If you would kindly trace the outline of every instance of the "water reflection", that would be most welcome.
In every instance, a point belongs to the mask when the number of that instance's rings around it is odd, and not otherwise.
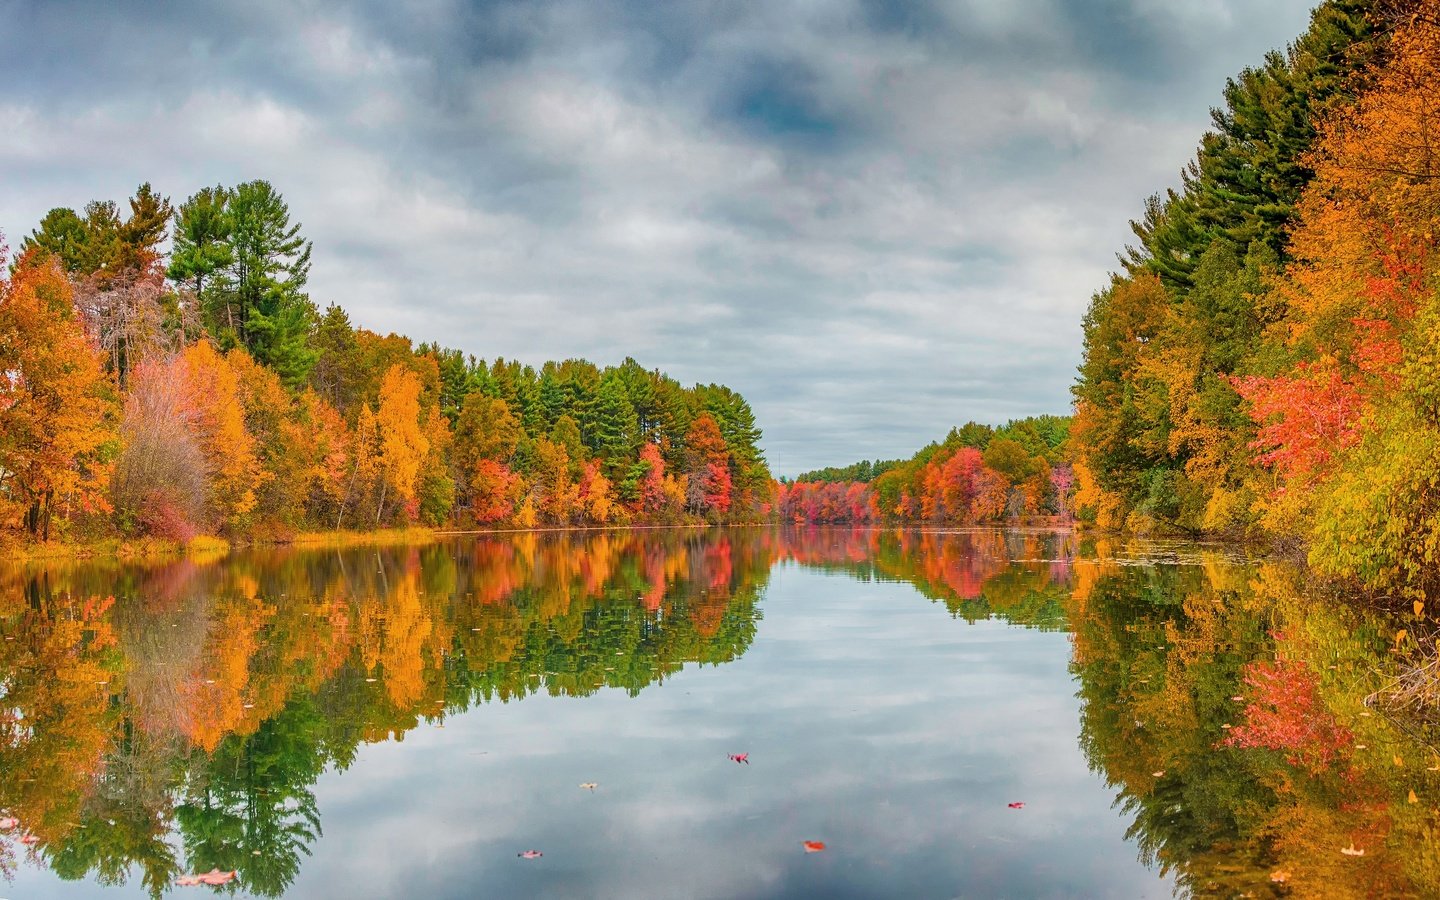
[[[1183,546],[1083,544],[1064,533],[977,531],[955,533],[824,529],[521,534],[399,548],[252,552],[221,559],[145,564],[54,564],[0,572],[0,673],[0,809],[21,823],[0,835],[0,866],[8,873],[27,859],[65,879],[117,884],[137,881],[158,897],[184,872],[234,868],[250,894],[281,895],[322,836],[322,814],[312,789],[325,770],[346,770],[366,743],[396,741],[482,703],[517,701],[535,693],[583,698],[605,688],[638,694],[688,665],[731,663],[756,637],[762,595],[777,565],[832,571],[852,580],[906,582],[966,623],[994,619],[1044,631],[1070,630],[1081,709],[1081,745],[1093,768],[1115,789],[1144,861],[1172,874],[1181,891],[1201,895],[1403,896],[1440,894],[1437,756],[1423,704],[1392,711],[1393,678],[1425,661],[1427,622],[1421,615],[1366,612],[1306,592],[1296,569]]]

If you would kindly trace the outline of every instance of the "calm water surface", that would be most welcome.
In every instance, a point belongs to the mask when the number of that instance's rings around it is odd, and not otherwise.
[[[20,822],[0,835],[3,897],[243,896],[348,897],[914,897],[1433,896],[1440,888],[1434,706],[1414,680],[1430,633],[1423,611],[1375,612],[1304,594],[1301,571],[1178,543],[1108,545],[1045,532],[680,530],[464,537],[420,547],[246,552],[211,561],[37,566],[0,571],[0,810]],[[217,868],[240,872],[225,888],[175,886],[178,876]]]

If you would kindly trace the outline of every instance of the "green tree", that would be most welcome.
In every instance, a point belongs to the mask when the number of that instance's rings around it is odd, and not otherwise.
[[[300,236],[300,224],[291,224],[288,206],[268,182],[256,181],[237,186],[228,203],[232,226],[230,241],[233,255],[228,288],[235,294],[240,314],[240,338],[257,360],[275,369],[289,388],[302,384],[317,355],[308,344],[317,319],[315,308],[303,290],[308,277],[312,244]]]
[[[218,322],[234,332],[239,333],[238,314],[226,297],[221,297],[223,314],[212,305],[215,299],[206,290],[207,282],[218,277],[234,263],[234,257],[230,242],[232,227],[228,206],[230,191],[220,186],[200,190],[181,205],[176,215],[176,227],[170,265],[166,273],[170,279],[191,289],[200,308],[206,312],[207,324],[214,328]]]
[[[605,461],[610,472],[614,472],[633,457],[639,442],[639,423],[634,408],[630,403],[623,381],[613,374],[602,380],[596,399],[591,446],[598,456]]]

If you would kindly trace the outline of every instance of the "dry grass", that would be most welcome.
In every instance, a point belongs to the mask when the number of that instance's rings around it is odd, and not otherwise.
[[[182,555],[184,547],[176,541],[151,537],[138,538],[108,538],[83,542],[54,541],[33,544],[17,543],[3,547],[4,558],[16,561],[85,559],[104,558],[133,559]]]
[[[421,527],[411,527],[365,531],[348,531],[301,532],[283,540],[277,540],[272,543],[307,547],[328,548],[361,546],[382,546],[427,544],[436,540],[436,533],[433,529]]]

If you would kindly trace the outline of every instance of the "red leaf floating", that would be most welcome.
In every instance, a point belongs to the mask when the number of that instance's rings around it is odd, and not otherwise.
[[[728,759],[737,763],[737,764],[741,763],[748,764],[748,752],[746,753],[730,754],[726,755]]]
[[[1008,808],[1013,809],[1020,809],[1024,808],[1025,804],[1024,802],[1008,802]]]
[[[32,833],[28,833],[21,837],[20,840],[22,844],[33,845],[39,842],[39,837]]]
[[[19,820],[15,817],[6,817],[0,818],[0,831],[8,831],[14,828],[19,824]]]
[[[533,849],[521,852],[517,854],[518,857],[526,859],[536,859],[543,856],[542,852]]]
[[[814,853],[823,851],[826,849],[826,845],[823,841],[802,841],[805,853]]]

